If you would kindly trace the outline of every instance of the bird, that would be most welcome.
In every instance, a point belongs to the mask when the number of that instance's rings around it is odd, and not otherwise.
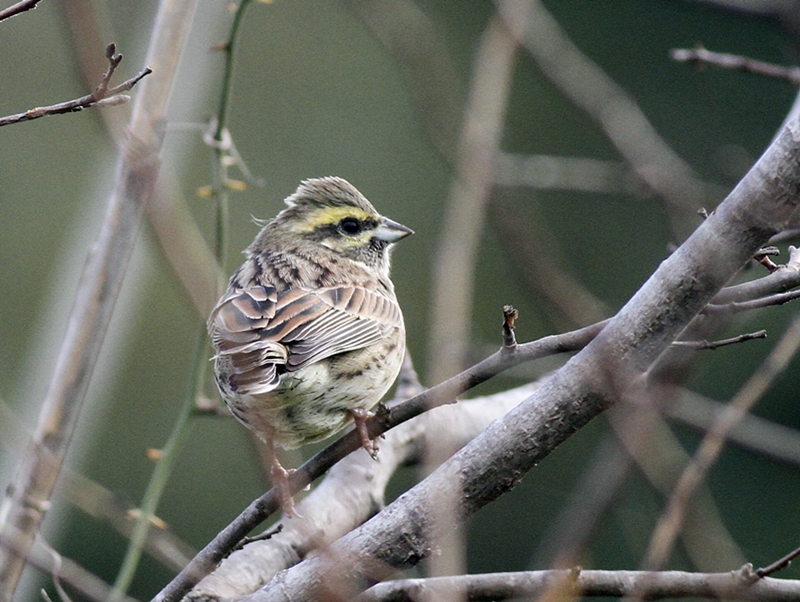
[[[406,349],[404,320],[390,276],[390,256],[394,243],[413,233],[412,229],[379,214],[368,200],[351,184],[342,178],[330,176],[303,180],[294,193],[285,199],[286,207],[265,224],[245,253],[245,262],[232,274],[227,289],[210,314],[207,327],[215,353],[213,359],[216,384],[229,411],[266,443],[272,483],[285,516],[297,516],[289,489],[288,472],[276,457],[275,445],[289,449],[327,438],[354,422],[364,448],[375,458],[379,446],[369,438],[365,422],[398,376]]]

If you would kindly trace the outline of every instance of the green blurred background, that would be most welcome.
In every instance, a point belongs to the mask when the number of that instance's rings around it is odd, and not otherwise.
[[[271,218],[302,178],[335,174],[349,179],[385,214],[417,231],[395,252],[393,276],[406,317],[410,349],[425,381],[429,340],[431,272],[452,168],[425,135],[398,64],[347,3],[278,0],[249,8],[238,47],[229,128],[246,165],[266,184],[232,194],[227,276],[258,229],[250,217]],[[795,47],[776,22],[712,10],[692,3],[651,0],[566,0],[545,3],[577,45],[637,101],[658,132],[706,181],[729,189],[771,140],[798,92],[790,84],[712,68],[700,70],[671,61],[667,51],[700,43],[711,49],[789,65],[796,63]],[[0,395],[30,431],[48,382],[86,252],[97,233],[116,156],[94,110],[2,128],[0,136]],[[160,253],[149,227],[144,227],[70,456],[71,465],[129,502],[139,503],[152,468],[144,450],[162,447],[187,393],[195,344],[203,322]],[[520,220],[534,219],[558,241],[565,266],[612,311],[619,308],[667,255],[674,238],[660,201],[647,196],[522,190],[499,191],[496,198],[519,205]],[[158,513],[175,533],[199,549],[267,486],[247,431],[232,419],[197,418]],[[599,419],[572,438],[511,492],[470,520],[469,572],[529,569],[538,539],[553,519],[608,426]],[[747,559],[761,567],[800,544],[800,473],[796,468],[729,447],[708,479],[722,518]],[[173,96],[173,120],[164,149],[165,169],[173,172],[198,224],[210,241],[214,216],[213,202],[194,193],[211,182],[211,154],[197,130],[217,108],[223,58],[210,48],[225,39],[232,15],[223,1],[200,3],[183,74]],[[5,115],[85,94],[59,2],[44,2],[35,10],[0,25],[0,113]],[[594,122],[570,104],[542,75],[524,52],[519,52],[502,146],[505,151],[618,160],[617,153]],[[525,341],[558,331],[561,325],[519,276],[523,268],[507,257],[494,229],[488,227],[481,247],[472,328],[474,358],[485,356],[499,345],[500,307],[510,303],[521,311],[517,336]],[[630,478],[593,543],[584,567],[638,568],[663,500],[636,474]],[[690,384],[716,400],[727,400],[760,362],[796,310],[792,304],[748,314],[732,334],[766,328],[771,338],[700,355]],[[49,541],[61,552],[112,583],[125,550],[125,539],[57,496],[45,524]],[[464,101],[480,36],[494,8],[490,2],[423,0],[416,3],[433,24],[454,67],[454,99]],[[141,69],[156,2],[93,2],[105,20],[124,59],[120,73],[126,78]],[[793,428],[800,427],[797,360],[756,409],[757,414]],[[142,599],[155,594],[172,573],[146,557],[131,594]],[[497,391],[553,368],[552,361],[494,381],[478,392]],[[14,472],[20,449],[9,442],[0,448],[0,473],[5,484]],[[674,430],[691,451],[700,436],[677,425]],[[670,562],[671,568],[694,568],[679,549]],[[399,475],[394,495],[413,481],[412,471]],[[781,576],[800,577],[795,567]]]

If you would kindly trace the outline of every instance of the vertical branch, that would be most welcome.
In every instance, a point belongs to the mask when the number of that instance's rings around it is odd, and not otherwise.
[[[152,193],[159,168],[159,156],[164,132],[166,108],[184,41],[190,27],[196,0],[162,0],[148,55],[155,74],[144,81],[135,103],[128,136],[117,164],[115,180],[100,233],[87,258],[70,315],[65,335],[37,425],[0,509],[0,536],[16,532],[20,534],[21,546],[16,551],[0,547],[0,599],[9,600],[13,595],[25,564],[25,559],[39,530],[78,420],[82,406],[135,242],[145,207]]]
[[[142,501],[142,505],[126,555],[114,586],[112,600],[120,599],[127,591],[134,578],[151,524],[151,519],[155,514],[178,454],[188,434],[191,423],[192,412],[203,393],[208,363],[208,337],[204,323],[199,330],[193,366],[192,388],[184,401],[181,411],[150,479]],[[228,40],[224,46],[226,57],[221,95],[217,116],[212,122],[211,131],[206,134],[206,141],[213,147],[214,194],[217,204],[215,243],[215,257],[217,265],[224,267],[226,249],[228,193],[227,186],[227,161],[232,151],[232,142],[225,125],[227,118],[232,85],[233,50],[245,10],[251,0],[241,0],[236,11]],[[225,281],[217,280],[218,287]]]
[[[229,37],[223,48],[225,55],[225,65],[219,105],[217,114],[212,124],[212,131],[208,142],[213,148],[215,160],[213,164],[214,177],[213,192],[216,202],[216,225],[214,251],[218,263],[224,272],[226,263],[226,246],[225,242],[228,222],[227,158],[230,153],[232,143],[226,127],[230,104],[234,61],[234,50],[244,13],[251,0],[241,0],[235,12]]]

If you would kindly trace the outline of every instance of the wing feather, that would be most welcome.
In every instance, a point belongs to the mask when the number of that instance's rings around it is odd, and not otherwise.
[[[298,370],[311,363],[342,353],[359,349],[380,341],[394,329],[403,327],[402,315],[396,302],[386,295],[362,287],[344,286],[311,290],[294,290],[279,294],[273,286],[263,285],[230,292],[222,298],[210,316],[208,326],[218,359],[228,363],[231,382],[235,387],[245,387],[252,394],[266,393],[276,387],[281,373]]]

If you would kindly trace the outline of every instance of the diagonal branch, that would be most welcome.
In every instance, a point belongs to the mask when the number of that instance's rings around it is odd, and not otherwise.
[[[549,355],[581,349],[609,322],[604,321],[577,331],[546,337],[535,342],[521,344],[500,351],[458,375],[400,404],[392,406],[387,413],[370,421],[369,428],[372,436],[376,436],[432,408],[451,402],[460,394],[511,367]],[[253,503],[233,522],[198,554],[192,561],[158,596],[158,600],[178,600],[202,578],[213,570],[222,559],[226,557],[245,535],[277,509],[277,504],[271,492],[267,492]],[[321,475],[339,460],[360,447],[359,439],[354,433],[344,436],[304,464],[290,479],[294,494]],[[796,264],[800,253],[792,252],[788,263],[761,279],[723,289],[717,297],[734,298],[747,298],[752,294],[758,295],[796,285]],[[306,540],[300,547],[306,549],[314,545]],[[210,591],[206,588],[198,591],[201,598]],[[263,571],[252,566],[248,573],[252,579],[254,570]],[[464,409],[463,402],[458,408]]]
[[[216,570],[197,585],[188,596],[189,600],[221,600],[238,598],[254,592],[270,580],[277,572],[295,564],[310,554],[325,547],[369,518],[376,510],[385,506],[385,489],[398,467],[415,461],[424,456],[425,449],[433,440],[442,440],[453,449],[460,448],[482,431],[490,422],[503,415],[529,395],[539,384],[534,383],[489,396],[476,398],[437,408],[413,419],[386,433],[377,462],[365,453],[357,452],[349,455],[330,470],[320,484],[296,506],[303,517],[302,521],[281,521],[279,533],[275,527],[270,528],[271,538],[249,544],[231,554]]]
[[[0,21],[8,19],[23,12],[36,8],[36,5],[42,0],[22,0],[7,8],[0,11]]]
[[[604,72],[571,41],[540,0],[494,0],[497,11],[515,37],[534,59],[544,75],[578,107],[587,113],[602,129],[608,139],[644,184],[668,203],[668,207],[694,213],[703,203],[705,196],[705,186],[692,169],[658,134],[641,109],[625,90]],[[530,12],[530,18],[525,21],[515,19],[513,11],[518,10],[524,5]],[[679,234],[684,234],[683,215],[673,215],[671,219],[678,220]]]
[[[550,336],[536,341],[501,350],[476,365],[444,382],[378,414],[367,422],[369,431],[372,438],[429,410],[455,401],[457,396],[496,375],[516,365],[549,355],[581,349],[601,331],[607,322],[602,322],[573,332]],[[229,525],[210,542],[154,599],[161,601],[177,601],[184,595],[202,578],[211,572],[250,531],[278,509],[278,500],[274,490],[270,490],[252,503]],[[345,456],[361,447],[358,433],[351,431],[307,461],[289,477],[291,493],[297,493]]]
[[[460,522],[516,485],[524,475],[566,439],[621,398],[637,393],[645,372],[694,317],[770,237],[792,220],[800,203],[800,117],[790,121],[762,157],[728,197],[671,257],[662,263],[649,280],[585,349],[574,357],[532,396],[490,427],[426,479],[393,502],[384,511],[319,554],[278,575],[267,586],[249,599],[253,602],[281,599],[311,599],[328,593],[332,581],[347,588],[345,594],[357,593],[393,574],[395,570],[414,565],[431,553],[432,503],[442,490],[456,493],[460,503],[453,510],[453,520]]]
[[[796,317],[779,342],[766,359],[730,403],[701,442],[697,452],[683,472],[670,497],[667,508],[658,521],[649,545],[645,566],[649,570],[658,570],[664,565],[671,551],[682,526],[693,494],[702,482],[720,454],[729,434],[763,395],[778,375],[782,373],[800,346],[800,319]]]

